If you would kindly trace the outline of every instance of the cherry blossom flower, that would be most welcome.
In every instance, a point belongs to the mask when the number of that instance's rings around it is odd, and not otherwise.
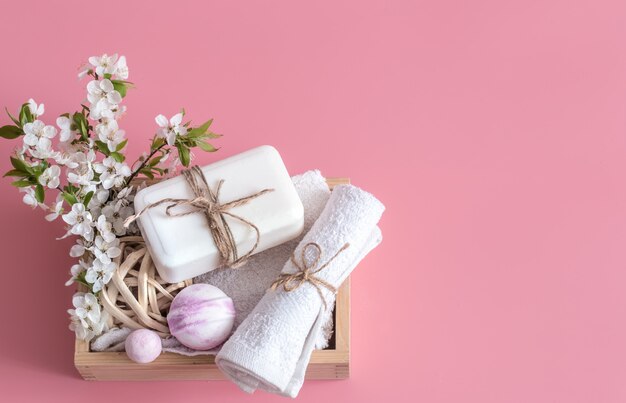
[[[113,259],[121,255],[121,250],[119,247],[120,242],[118,238],[114,238],[111,242],[106,242],[102,236],[98,235],[94,240],[95,246],[93,249],[94,254],[97,260],[101,261],[102,263],[107,264]]]
[[[97,323],[91,323],[83,324],[77,316],[75,315],[74,310],[71,309],[67,311],[70,315],[70,322],[69,329],[75,332],[78,339],[89,341],[107,329],[107,325],[105,320],[101,318],[101,320]]]
[[[92,322],[98,322],[100,319],[101,309],[96,296],[90,293],[80,293],[80,292],[73,295],[72,301],[75,311],[76,316],[83,322],[86,322],[88,320]]]
[[[107,323],[109,318],[107,311],[102,311],[97,301],[97,297],[90,293],[76,293],[73,298],[74,309],[69,309],[68,313],[70,316],[70,330],[74,331],[79,339],[88,341],[108,329]]]
[[[77,243],[71,247],[70,252],[70,256],[73,257],[80,257],[84,255],[86,250],[89,246],[85,244],[84,240],[79,238],[78,240],[77,238]]]
[[[183,113],[178,113],[168,120],[165,116],[161,114],[156,117],[155,121],[159,127],[157,131],[157,136],[159,137],[166,138],[167,144],[171,146],[175,144],[176,137],[180,135],[185,135],[187,132],[187,128],[182,125]]]
[[[67,224],[71,225],[70,233],[82,236],[87,239],[92,238],[92,217],[85,207],[82,203],[75,203],[72,207],[70,212],[62,216],[62,218]]]
[[[118,162],[111,157],[107,157],[100,163],[94,164],[94,170],[100,174],[100,178],[102,185],[105,189],[109,189],[122,186],[125,182],[125,178],[131,175],[131,169],[124,163]]]
[[[102,208],[107,201],[109,197],[110,191],[106,189],[99,188],[95,192],[88,204],[88,208],[94,217],[100,217]]]
[[[44,105],[43,103],[42,103],[38,105],[32,98],[28,100],[28,107],[31,113],[35,119],[43,115],[45,110]]]
[[[24,193],[23,199],[22,199],[25,204],[33,208],[34,209],[38,207],[42,207],[40,208],[45,209],[48,207],[43,204],[38,202],[35,196],[35,191],[33,187],[24,187],[19,189],[20,192]]]
[[[63,210],[63,206],[64,200],[60,192],[57,196],[55,203],[51,206],[49,207],[51,211],[52,212],[48,214],[44,217],[48,221],[53,221],[55,220],[62,214]]]
[[[119,120],[126,112],[126,106],[120,105],[119,104],[114,106],[110,109],[104,110],[102,110],[100,114],[100,118],[102,121],[115,120]]]
[[[40,120],[36,120],[33,122],[26,123],[23,128],[25,135],[23,141],[26,146],[35,147],[40,150],[49,150],[51,147],[51,139],[55,137],[57,129],[52,126],[46,125]]]
[[[91,104],[90,117],[95,120],[97,120],[101,118],[103,112],[111,109],[121,102],[122,98],[119,92],[115,90],[111,81],[107,79],[103,79],[101,80],[93,80],[88,83],[87,87],[88,93],[87,97]]]
[[[86,281],[92,284],[92,288],[94,292],[98,292],[102,289],[104,285],[108,283],[112,277],[113,274],[117,268],[117,265],[113,262],[104,263],[100,260],[94,260],[93,264],[87,271],[85,277]]]
[[[81,259],[78,264],[75,264],[71,266],[70,270],[71,278],[65,283],[66,287],[71,285],[77,280],[79,275],[87,270],[89,266]]]
[[[119,128],[118,124],[116,120],[108,120],[107,122],[100,124],[96,126],[95,130],[98,136],[99,140],[107,144],[109,151],[117,151],[117,147],[124,139],[125,132]]]
[[[58,187],[60,183],[60,178],[61,171],[60,167],[56,165],[52,165],[44,170],[44,172],[39,176],[38,181],[42,186],[46,186],[49,188],[53,189]]]
[[[115,235],[112,231],[112,224],[108,221],[106,216],[102,214],[98,218],[96,223],[96,227],[100,234],[100,235],[96,237],[96,245],[98,241],[98,238],[102,238],[105,242],[110,243],[116,240]]]
[[[77,165],[77,167],[68,173],[68,182],[81,186],[90,186],[94,177],[93,164],[96,158],[95,152],[90,149],[87,153],[81,152],[77,152],[73,154],[73,160]]]
[[[54,156],[54,159],[57,164],[65,166],[71,169],[75,169],[80,165],[75,161],[74,154],[75,153],[72,153],[64,151],[65,152],[56,152]]]
[[[99,76],[103,76],[105,74],[111,74],[115,72],[116,68],[116,63],[118,60],[118,55],[116,54],[109,56],[106,54],[99,56],[93,56],[88,59],[89,63],[93,66],[95,71]]]
[[[112,223],[113,229],[116,235],[121,236],[126,234],[126,229],[124,226],[124,221],[130,216],[134,214],[134,209],[130,206],[123,200],[118,200],[118,201],[111,203],[106,206],[102,208],[102,213],[106,216],[108,221]]]
[[[59,140],[62,142],[67,142],[71,140],[75,133],[71,130],[71,126],[72,122],[71,119],[65,116],[61,116],[57,118],[56,123],[60,130],[59,135]]]
[[[124,80],[128,79],[129,75],[129,69],[128,69],[125,56],[120,56],[115,65],[114,75],[118,78],[122,80]]]

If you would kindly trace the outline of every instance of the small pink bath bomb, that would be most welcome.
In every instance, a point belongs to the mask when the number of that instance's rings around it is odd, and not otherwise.
[[[140,329],[132,332],[127,338],[125,342],[125,348],[127,356],[134,362],[142,364],[153,362],[161,353],[162,349],[161,339],[158,334],[153,331],[146,329]]]
[[[226,294],[217,287],[207,284],[194,284],[185,288],[176,295],[170,307],[167,320],[171,334],[179,340],[183,345],[196,350],[207,350],[217,346],[224,342],[229,336],[234,323],[235,313],[233,302]]]

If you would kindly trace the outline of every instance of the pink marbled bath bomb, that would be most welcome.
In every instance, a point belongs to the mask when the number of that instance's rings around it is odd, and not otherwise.
[[[161,339],[158,334],[153,331],[146,329],[140,329],[132,332],[127,338],[125,342],[125,348],[127,356],[134,362],[143,364],[152,362],[161,354],[162,348]]]
[[[197,350],[206,350],[216,347],[225,341],[229,336],[233,326],[235,317],[235,311],[232,299],[217,287],[207,284],[194,284],[185,288],[176,295],[170,307],[167,320],[171,334],[187,347]]]

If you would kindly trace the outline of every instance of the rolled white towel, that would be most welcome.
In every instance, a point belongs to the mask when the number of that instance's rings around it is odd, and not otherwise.
[[[317,338],[323,324],[324,312],[331,307],[334,295],[328,286],[337,289],[363,257],[381,241],[381,232],[376,226],[385,207],[372,195],[352,185],[340,185],[334,189],[327,204],[319,218],[297,247],[293,254],[296,265],[291,259],[285,264],[282,273],[291,274],[298,272],[297,263],[300,267],[311,266],[317,256],[316,244],[321,252],[319,261],[312,271],[326,265],[323,269],[313,274],[320,282],[314,283],[307,281],[297,288],[288,292],[281,286],[267,292],[251,313],[223,346],[216,358],[217,366],[244,391],[251,393],[260,388],[270,392],[292,397],[297,396],[304,380],[304,374]]]

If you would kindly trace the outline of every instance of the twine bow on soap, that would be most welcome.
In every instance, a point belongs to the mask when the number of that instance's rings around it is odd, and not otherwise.
[[[232,208],[244,205],[264,194],[274,191],[274,189],[264,189],[254,194],[225,203],[219,203],[219,194],[224,180],[219,181],[215,191],[210,188],[202,171],[197,165],[181,172],[195,197],[192,199],[166,198],[145,206],[139,213],[129,217],[123,222],[126,228],[149,209],[168,203],[165,213],[171,217],[179,217],[199,212],[203,212],[208,222],[212,237],[219,252],[223,263],[232,268],[241,267],[255,251],[260,241],[260,232],[257,226],[250,221],[229,211]],[[255,231],[256,239],[252,248],[244,256],[239,256],[235,240],[230,227],[226,221],[225,216],[231,217],[247,225]],[[176,213],[172,212],[173,208],[185,206],[194,207],[190,210]]]
[[[325,268],[342,252],[349,247],[349,243],[344,244],[327,262],[316,269],[315,267],[319,264],[322,256],[322,249],[319,244],[313,242],[309,242],[302,248],[300,262],[296,261],[295,256],[295,250],[291,257],[291,261],[298,271],[294,273],[281,273],[271,286],[271,290],[275,290],[282,285],[285,292],[290,292],[298,288],[307,282],[315,287],[323,303],[324,309],[327,309],[327,303],[322,291],[322,287],[330,290],[333,294],[337,294],[337,290],[333,285],[315,275]],[[306,258],[307,250],[314,250],[315,255],[314,259],[310,260]]]

